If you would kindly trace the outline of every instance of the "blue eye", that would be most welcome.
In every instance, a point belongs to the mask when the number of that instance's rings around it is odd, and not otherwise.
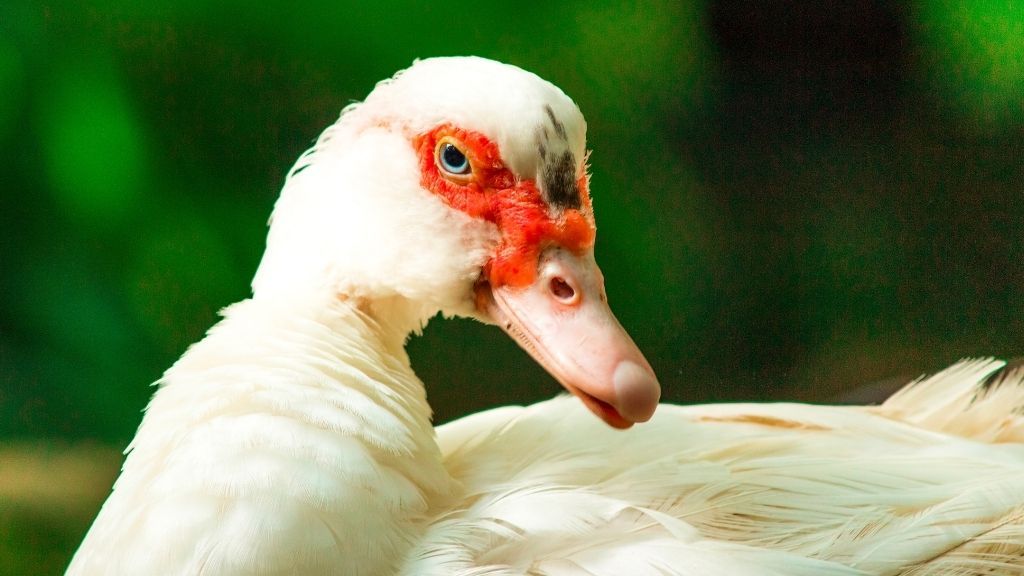
[[[439,163],[442,169],[451,174],[456,175],[465,175],[471,173],[471,166],[465,154],[454,145],[450,143],[445,143],[440,146],[438,153]]]

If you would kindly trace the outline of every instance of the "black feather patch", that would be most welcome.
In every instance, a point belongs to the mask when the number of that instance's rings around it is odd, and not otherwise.
[[[540,160],[539,177],[544,199],[550,206],[560,209],[578,209],[583,205],[576,179],[576,162],[572,153],[568,150],[568,138],[565,126],[557,117],[550,105],[545,105],[544,109],[554,133],[550,131],[548,126],[542,123],[536,130],[537,149]]]
[[[576,180],[576,165],[575,160],[571,152],[565,151],[560,154],[550,156],[545,159],[542,170],[542,192],[547,203],[554,207],[566,209],[579,209],[582,204],[580,194]]]
[[[556,118],[553,110],[550,105],[545,105],[544,109],[548,116],[558,136],[563,140],[567,140],[567,135],[564,124]]]

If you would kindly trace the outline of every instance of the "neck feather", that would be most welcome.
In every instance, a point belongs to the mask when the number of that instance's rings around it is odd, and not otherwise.
[[[423,386],[412,371],[398,335],[350,302],[331,298],[318,303],[278,304],[269,299],[248,300],[229,307],[218,325],[166,373],[142,423],[116,488],[88,535],[111,556],[133,540],[148,558],[125,558],[125,567],[144,561],[180,563],[183,557],[194,563],[181,566],[184,574],[199,566],[216,573],[233,573],[251,568],[273,572],[315,572],[327,565],[354,568],[347,573],[385,573],[392,571],[419,530],[430,499],[449,493],[451,480],[442,466]],[[197,543],[245,541],[249,555],[222,555]]]

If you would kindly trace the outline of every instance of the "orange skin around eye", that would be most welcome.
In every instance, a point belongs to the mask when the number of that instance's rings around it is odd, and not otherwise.
[[[575,253],[580,253],[593,246],[596,234],[588,188],[588,176],[584,173],[577,181],[583,208],[554,211],[545,203],[535,180],[518,180],[503,163],[497,145],[482,135],[446,124],[413,138],[413,144],[419,155],[422,186],[445,199],[450,206],[467,214],[496,224],[501,234],[501,243],[483,272],[493,287],[507,286],[520,287],[530,285],[536,278],[538,257],[543,249],[551,245],[561,246]],[[436,162],[437,144],[443,139],[452,142],[468,157],[472,171],[463,183],[444,177]]]

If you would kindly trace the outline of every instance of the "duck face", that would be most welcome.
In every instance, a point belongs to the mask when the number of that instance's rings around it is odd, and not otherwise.
[[[625,428],[651,418],[660,396],[660,387],[651,367],[609,309],[603,278],[593,254],[596,228],[589,190],[585,148],[586,125],[576,105],[558,88],[530,73],[508,65],[477,58],[440,58],[421,61],[378,86],[363,103],[351,106],[293,171],[275,211],[268,252],[254,286],[258,297],[262,278],[278,277],[270,252],[289,254],[302,249],[275,249],[275,237],[315,237],[327,259],[311,267],[334,291],[351,296],[378,300],[399,297],[426,311],[473,316],[504,329],[569,391],[612,427]],[[370,257],[353,249],[359,236],[381,236]],[[348,215],[339,226],[338,214]]]

